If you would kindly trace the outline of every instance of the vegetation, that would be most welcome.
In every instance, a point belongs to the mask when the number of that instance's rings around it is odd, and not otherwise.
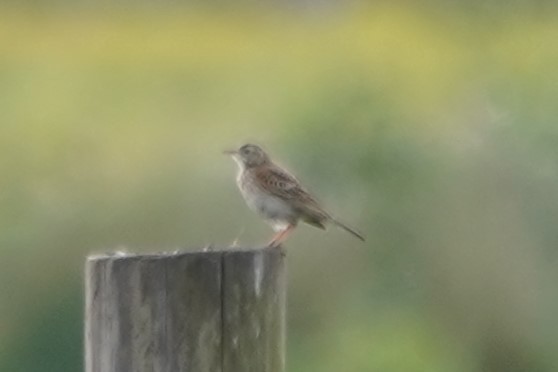
[[[5,8],[0,14],[0,240],[0,371],[81,371],[82,263],[87,252],[125,247],[138,252],[230,244],[236,239],[249,247],[266,240],[271,231],[244,206],[234,184],[234,167],[221,151],[249,140],[263,144],[301,178],[335,214],[368,235],[365,246],[333,228],[326,233],[302,226],[289,241],[289,371],[380,371],[385,372],[554,371],[558,369],[557,293],[558,139],[558,11],[500,5],[499,12],[476,12],[470,8],[402,4],[362,6],[305,14],[266,9],[219,10],[171,8],[99,11],[83,8],[65,11]]]

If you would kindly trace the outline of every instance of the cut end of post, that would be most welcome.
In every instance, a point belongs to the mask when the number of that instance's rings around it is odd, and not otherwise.
[[[215,254],[240,253],[245,252],[250,253],[265,252],[263,251],[273,252],[275,251],[281,253],[282,256],[286,256],[286,250],[281,246],[273,247],[267,246],[255,248],[229,247],[231,248],[213,248],[209,246],[198,250],[184,250],[178,249],[171,251],[166,251],[142,253],[131,252],[125,249],[119,249],[114,251],[100,252],[96,252],[92,253],[87,256],[87,261],[108,260],[106,259],[116,260],[120,259],[147,258],[155,259],[156,258],[163,258],[178,257],[188,255],[215,253]]]

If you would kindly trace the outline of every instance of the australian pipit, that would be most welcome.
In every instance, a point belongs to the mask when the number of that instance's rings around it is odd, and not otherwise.
[[[268,244],[272,246],[279,246],[290,234],[300,220],[313,226],[324,229],[327,222],[339,226],[364,242],[364,237],[355,230],[340,222],[322,208],[312,195],[306,190],[294,176],[274,163],[263,149],[256,145],[246,144],[235,150],[225,151],[225,153],[231,155],[238,165],[239,169],[237,177],[237,184],[248,206],[270,224],[276,233]]]

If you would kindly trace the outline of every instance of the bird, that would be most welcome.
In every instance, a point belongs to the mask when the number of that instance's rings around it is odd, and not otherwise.
[[[315,227],[326,230],[326,223],[330,223],[343,229],[364,242],[364,236],[352,228],[341,222],[321,207],[317,201],[301,184],[293,175],[272,161],[270,157],[260,146],[248,143],[237,149],[224,151],[224,153],[231,156],[238,165],[237,185],[248,207],[270,224],[275,233],[267,246],[279,247],[295,229],[299,220]]]

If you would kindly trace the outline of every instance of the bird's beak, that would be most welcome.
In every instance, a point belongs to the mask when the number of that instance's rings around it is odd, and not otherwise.
[[[238,153],[238,151],[236,150],[227,150],[223,151],[223,154],[228,155],[234,155]]]

